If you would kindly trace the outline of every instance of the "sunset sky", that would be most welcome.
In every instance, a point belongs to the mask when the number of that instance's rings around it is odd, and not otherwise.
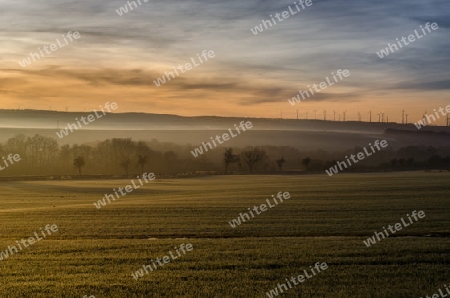
[[[116,12],[126,1],[49,0],[43,1],[17,0],[1,0],[1,73],[0,94],[1,109],[15,109],[19,108],[79,111],[95,109],[109,100],[119,104],[119,112],[141,112],[174,114],[190,116],[201,115],[264,117],[279,117],[281,110],[285,118],[296,118],[296,110],[309,111],[309,119],[315,111],[320,118],[325,108],[330,120],[334,110],[338,112],[347,111],[347,119],[356,119],[358,110],[366,121],[368,111],[373,110],[373,119],[377,120],[377,113],[384,111],[391,121],[401,121],[401,110],[405,108],[412,122],[424,113],[450,104],[450,2],[446,0],[410,0],[380,1],[313,0],[313,5],[255,36],[250,30],[272,14],[284,12],[293,1],[246,0],[242,1],[203,1],[197,0],[149,1],[120,17]],[[293,107],[286,101],[311,84],[319,83],[338,69],[349,69],[351,76]],[[203,50],[214,50],[216,57],[161,86],[157,88],[152,82],[179,64],[185,64]],[[17,63],[39,48],[51,44],[69,31],[79,31],[81,38],[24,68]],[[382,59],[376,53],[397,39],[411,34],[427,22],[437,22],[439,29]]]

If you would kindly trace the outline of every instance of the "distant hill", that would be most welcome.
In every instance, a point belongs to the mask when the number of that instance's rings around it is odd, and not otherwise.
[[[100,130],[153,130],[169,129],[172,130],[190,130],[227,129],[245,119],[251,121],[254,125],[254,130],[268,130],[272,129],[279,130],[316,130],[339,131],[383,131],[388,128],[398,129],[417,130],[413,124],[407,126],[395,123],[358,122],[354,121],[340,122],[317,120],[273,119],[265,118],[244,118],[209,116],[188,117],[164,114],[138,113],[115,113],[113,114],[108,114],[84,127],[83,129]],[[27,128],[60,129],[64,127],[69,123],[75,123],[77,118],[85,117],[95,112],[64,112],[41,110],[0,110],[0,128]],[[442,130],[450,132],[450,128],[446,127],[428,127],[421,130]]]

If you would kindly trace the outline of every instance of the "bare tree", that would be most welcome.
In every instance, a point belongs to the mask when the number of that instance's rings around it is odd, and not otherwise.
[[[81,176],[81,170],[84,165],[85,165],[85,161],[84,157],[80,156],[78,156],[78,157],[74,159],[73,165],[77,168],[78,168],[79,174],[80,178]]]
[[[241,154],[242,160],[243,163],[247,165],[248,168],[250,173],[252,173],[256,164],[266,158],[266,152],[257,148],[253,148],[255,149],[250,149],[242,152]]]
[[[307,172],[308,170],[309,165],[311,161],[311,160],[308,156],[306,159],[305,157],[302,161],[302,163],[305,167]]]
[[[144,172],[144,167],[147,163],[148,162],[147,157],[147,155],[139,155],[138,158],[138,163],[141,167],[141,174],[145,173]]]
[[[228,168],[231,163],[234,163],[238,161],[239,159],[239,157],[238,156],[233,154],[233,149],[231,148],[226,148],[225,151],[224,156],[225,170],[226,174],[228,172]]]
[[[276,160],[276,162],[278,166],[280,171],[282,171],[283,164],[286,162],[283,156],[281,159]]]
[[[8,151],[12,151],[17,153],[25,160],[29,160],[28,154],[30,150],[29,149],[29,143],[26,136],[22,134],[19,134],[12,138],[8,139],[5,145],[5,150]]]
[[[38,167],[44,167],[48,166],[51,162],[57,155],[59,148],[57,141],[52,138],[43,136],[38,134],[34,136],[27,138],[28,148],[29,154],[29,158],[31,161],[33,166]]]

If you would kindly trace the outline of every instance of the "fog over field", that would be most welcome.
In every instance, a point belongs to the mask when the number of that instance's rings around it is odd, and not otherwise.
[[[2,110],[0,114],[0,143],[18,134],[29,136],[39,134],[56,139],[60,145],[71,144],[87,144],[114,138],[131,138],[135,140],[148,141],[155,139],[162,142],[170,142],[181,145],[191,144],[196,145],[209,140],[211,136],[220,135],[242,121],[249,121],[253,122],[253,128],[245,133],[245,137],[234,138],[225,145],[238,147],[271,145],[280,146],[290,146],[304,150],[343,150],[364,144],[378,138],[383,138],[389,140],[392,147],[419,146],[425,145],[438,146],[450,146],[450,128],[441,126],[430,126],[418,131],[413,124],[403,125],[395,123],[359,122],[353,121],[347,122],[295,119],[236,118],[226,117],[184,117],[173,115],[165,115],[138,113],[108,114],[88,125],[84,125],[79,129],[61,139],[55,134],[69,124],[77,124],[76,119],[96,113],[92,112],[81,113],[25,110]],[[386,129],[394,130],[386,132]]]

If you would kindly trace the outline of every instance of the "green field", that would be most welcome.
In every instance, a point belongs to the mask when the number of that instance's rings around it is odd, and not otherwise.
[[[382,174],[287,176],[221,176],[202,178],[156,180],[98,210],[92,204],[113,189],[127,185],[129,180],[0,182],[0,250],[4,250],[18,240],[31,237],[33,233],[48,224],[58,224],[59,231],[0,262],[1,288],[0,297],[100,297],[267,297],[265,293],[292,276],[297,276],[317,262],[327,262],[329,269],[284,293],[283,297],[418,297],[432,294],[450,282],[450,173],[394,173]],[[413,210],[424,210],[426,217],[368,248],[362,242],[384,226],[395,224]],[[278,191],[290,191],[290,199],[233,229],[228,223],[250,207],[261,204]],[[162,257],[182,243],[192,243],[194,250],[136,281],[130,275],[156,257]]]

